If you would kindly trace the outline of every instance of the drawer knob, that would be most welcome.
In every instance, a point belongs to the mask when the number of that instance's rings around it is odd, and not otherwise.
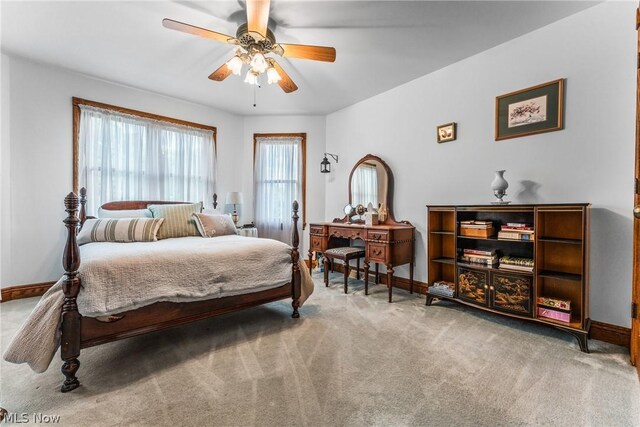
[[[484,289],[488,289],[488,285],[484,285]]]

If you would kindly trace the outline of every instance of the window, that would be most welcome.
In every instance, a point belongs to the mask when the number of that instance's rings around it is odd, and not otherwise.
[[[292,202],[297,199],[300,204],[302,222],[298,225],[303,228],[305,221],[305,180],[306,134],[254,134],[254,218],[260,236],[275,239],[290,244],[291,240],[292,212]]]
[[[99,206],[108,201],[128,200],[211,201],[214,192],[215,162],[215,128],[74,98],[74,158],[78,160],[74,165],[74,188],[87,187],[87,213],[94,216]]]

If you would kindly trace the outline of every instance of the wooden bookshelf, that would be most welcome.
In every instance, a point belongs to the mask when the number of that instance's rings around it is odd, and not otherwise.
[[[431,305],[434,299],[453,301],[495,313],[548,325],[572,334],[577,340],[582,351],[588,352],[588,334],[590,325],[588,292],[589,284],[589,204],[538,204],[534,205],[483,205],[427,206],[428,254],[428,281],[430,286],[439,281],[455,283],[455,294],[451,298],[427,292],[427,305]],[[487,238],[460,236],[459,223],[466,220],[492,221],[496,231],[508,223],[524,223],[534,225],[533,240],[498,239],[496,235]],[[495,251],[499,255],[534,259],[534,270],[530,272],[501,269],[496,265],[490,266],[459,261],[459,255],[465,249]],[[538,316],[538,296],[571,301],[571,314],[569,322]]]

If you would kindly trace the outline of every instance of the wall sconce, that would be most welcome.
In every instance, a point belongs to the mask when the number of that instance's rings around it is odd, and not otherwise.
[[[335,161],[337,164],[338,162],[338,156],[330,153],[324,153],[324,157],[321,163],[321,173],[329,173],[331,172],[331,168],[329,160],[327,159],[327,155],[331,156]]]

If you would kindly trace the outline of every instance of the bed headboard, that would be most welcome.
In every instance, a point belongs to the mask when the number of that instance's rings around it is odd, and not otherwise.
[[[186,204],[190,202],[156,201],[115,201],[111,202],[108,202],[102,205],[101,208],[107,210],[127,210],[146,209],[149,205],[160,204]],[[217,201],[218,194],[214,193],[213,198],[213,204],[215,210],[218,204]]]

